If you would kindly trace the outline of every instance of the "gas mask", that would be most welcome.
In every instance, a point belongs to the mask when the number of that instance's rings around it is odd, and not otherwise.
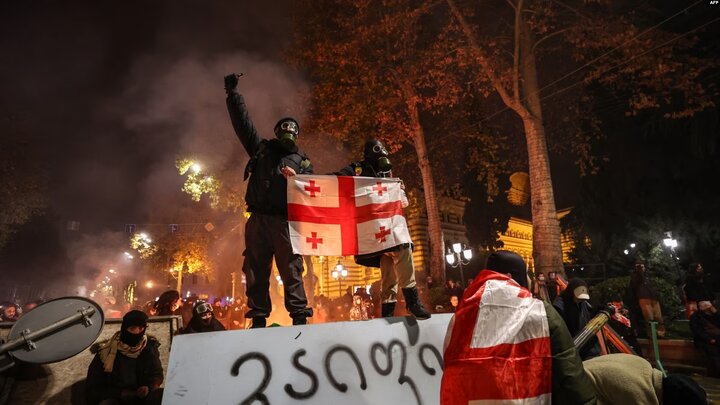
[[[279,120],[274,129],[275,136],[280,142],[282,148],[289,151],[295,147],[296,141],[299,134],[299,125],[295,119],[288,117]]]
[[[376,170],[377,174],[381,174],[388,175],[392,168],[392,166],[388,157],[389,154],[381,142],[377,140],[370,140],[365,143],[364,152],[364,159],[370,163],[372,167]]]

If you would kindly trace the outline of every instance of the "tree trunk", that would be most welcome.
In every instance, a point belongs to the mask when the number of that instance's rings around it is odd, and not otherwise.
[[[519,36],[520,48],[520,68],[522,75],[522,86],[525,104],[529,113],[521,116],[525,130],[526,141],[528,152],[528,160],[531,194],[531,206],[533,229],[533,257],[536,271],[546,274],[551,271],[563,272],[561,237],[559,221],[557,217],[543,117],[537,74],[536,60],[532,51],[534,43],[534,38],[526,22],[521,19],[519,26],[515,27],[520,30]]]
[[[557,217],[542,115],[535,59],[532,51],[533,39],[523,15],[522,1],[518,1],[516,6],[514,63],[512,93],[507,90],[498,74],[494,71],[487,57],[463,15],[453,0],[446,0],[453,14],[458,21],[483,71],[505,104],[519,115],[523,122],[528,152],[528,160],[531,194],[531,206],[533,229],[533,254],[535,270],[545,273],[552,271],[563,271],[559,221]],[[522,84],[525,100],[520,98],[519,89]]]
[[[418,164],[423,182],[424,194],[428,224],[428,233],[430,248],[430,271],[429,273],[437,284],[443,284],[445,280],[444,247],[444,243],[436,191],[431,168],[427,153],[427,147],[425,141],[423,128],[420,124],[417,102],[408,102],[408,110],[410,117],[410,121],[413,131],[413,142],[418,159]],[[409,100],[415,100],[414,96]]]

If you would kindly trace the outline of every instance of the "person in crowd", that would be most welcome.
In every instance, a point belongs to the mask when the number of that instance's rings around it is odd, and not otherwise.
[[[647,336],[651,337],[651,331],[649,322],[654,321],[658,323],[657,328],[657,335],[660,339],[665,336],[665,329],[658,295],[651,283],[650,279],[645,266],[642,262],[637,262],[630,279],[629,290],[629,294],[635,305],[641,312],[645,322]]]
[[[179,309],[182,304],[179,291],[174,290],[169,290],[162,293],[158,299],[155,304],[156,314],[158,316],[164,316],[175,315],[177,310]]]
[[[554,303],[558,296],[562,290],[558,281],[557,277],[557,273],[553,271],[548,272],[548,276],[546,285],[548,293],[548,303]]]
[[[535,276],[532,286],[532,292],[534,297],[542,300],[546,302],[554,302],[550,300],[547,283],[545,276],[546,275],[540,272]]]
[[[449,300],[450,304],[450,311],[454,313],[455,312],[456,312],[458,304],[459,304],[459,297],[455,295],[451,295]]]
[[[692,315],[698,308],[697,304],[701,301],[714,301],[714,297],[708,289],[704,281],[704,270],[701,263],[691,263],[688,268],[685,284],[683,290],[685,298],[686,312],[688,319],[690,319]]]
[[[20,317],[22,313],[21,309],[17,304],[10,302],[5,302],[0,305],[0,322],[16,322]]]
[[[661,371],[653,368],[651,364],[642,357],[623,353],[616,353],[593,358],[583,363],[584,369],[594,386],[598,405],[632,404],[657,405],[663,404],[704,405],[708,404],[706,392],[690,376],[669,374],[666,378]]]
[[[227,314],[226,308],[223,306],[222,301],[220,298],[215,298],[213,301],[213,310],[216,318],[220,319],[221,320],[226,318]]]
[[[272,309],[269,292],[271,270],[273,256],[283,283],[285,306],[291,317],[294,325],[307,324],[307,318],[312,316],[312,309],[308,305],[302,275],[304,271],[302,256],[293,253],[289,235],[287,205],[287,176],[297,174],[313,174],[313,167],[308,157],[296,144],[300,131],[298,122],[290,117],[280,119],[274,127],[275,139],[263,139],[258,133],[250,118],[243,96],[236,91],[240,75],[232,74],[225,77],[225,88],[227,95],[227,105],[233,128],[251,159],[245,169],[245,179],[250,178],[245,198],[250,216],[245,229],[246,248],[243,269],[245,275],[249,310],[246,316],[252,318],[252,328],[261,328],[265,326]]]
[[[578,277],[570,280],[566,289],[559,295],[554,304],[557,311],[562,317],[572,337],[574,337],[579,334],[586,325],[597,313],[589,302],[590,297],[587,283]],[[584,360],[600,355],[601,351],[597,338],[593,337],[580,351],[581,358]]]
[[[698,304],[698,309],[690,319],[690,328],[693,334],[695,345],[705,353],[709,361],[709,375],[716,377],[720,376],[720,315],[710,301],[700,301]]]
[[[501,398],[510,403],[547,403],[552,396],[552,404],[596,404],[595,392],[565,324],[553,306],[533,297],[528,290],[527,268],[522,258],[514,252],[496,251],[488,257],[484,270],[474,279],[449,324],[444,347],[444,372],[441,383],[441,404],[466,404],[474,400],[489,402]],[[507,322],[510,318],[521,322]]]
[[[381,313],[382,317],[394,317],[397,300],[398,285],[402,290],[408,312],[419,319],[427,319],[432,316],[424,307],[420,301],[415,278],[415,271],[412,253],[412,243],[405,243],[374,253],[355,256],[356,263],[369,267],[379,267],[381,271],[381,298],[382,302]],[[381,178],[392,177],[392,168],[388,152],[382,143],[376,139],[370,139],[365,142],[363,150],[363,160],[359,162],[353,162],[333,174],[340,176],[359,176]],[[403,202],[403,209],[407,206],[407,202]],[[401,184],[401,190],[405,187]]]
[[[366,307],[362,296],[358,294],[353,296],[353,305],[350,310],[349,316],[351,321],[364,320],[368,320],[368,316]]]
[[[139,404],[148,405],[161,403],[163,391],[160,387],[163,381],[163,371],[158,348],[160,344],[155,337],[145,334],[148,317],[143,311],[133,310],[123,316],[120,331],[116,333],[108,340],[94,344],[90,349],[95,355],[88,368],[86,383],[86,400],[89,405],[99,404],[103,405],[118,404]]]
[[[451,296],[456,296],[460,298],[462,298],[464,290],[464,289],[460,284],[460,283],[454,280],[450,279],[447,283],[448,293]]]
[[[205,332],[222,331],[226,330],[222,323],[215,318],[214,310],[214,306],[202,301],[197,301],[192,310],[193,315],[186,328],[183,329],[182,334],[199,333]]]

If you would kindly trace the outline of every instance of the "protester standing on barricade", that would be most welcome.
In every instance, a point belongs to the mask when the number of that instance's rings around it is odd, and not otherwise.
[[[390,317],[394,315],[397,298],[398,286],[402,289],[408,311],[419,319],[429,319],[431,315],[420,302],[415,277],[415,271],[412,254],[412,243],[404,243],[379,252],[355,256],[355,260],[358,264],[369,267],[379,267],[381,271],[381,298],[382,302],[381,313],[382,317]],[[392,168],[387,150],[379,140],[372,139],[365,142],[363,154],[363,160],[359,162],[353,162],[333,174],[341,176],[357,176],[383,178],[392,177]],[[407,202],[403,202],[403,208],[407,207]],[[401,182],[401,188],[404,194],[404,187]]]
[[[288,231],[287,194],[287,176],[297,174],[313,174],[313,168],[309,158],[296,144],[300,132],[298,122],[290,117],[280,119],[274,127],[275,139],[263,139],[258,133],[250,118],[243,96],[237,92],[239,74],[232,74],[224,77],[228,111],[235,131],[250,158],[245,170],[244,178],[249,180],[245,199],[250,217],[247,222],[245,232],[246,249],[243,270],[245,274],[249,310],[246,316],[252,318],[252,328],[266,327],[266,318],[271,314],[271,303],[269,293],[269,282],[273,256],[283,283],[285,306],[295,324],[307,324],[307,317],[312,317],[312,309],[308,307],[302,278],[303,270],[303,261],[301,256],[293,253]]]

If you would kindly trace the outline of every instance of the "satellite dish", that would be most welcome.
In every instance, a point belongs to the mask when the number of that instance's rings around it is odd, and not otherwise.
[[[71,357],[86,349],[97,339],[104,325],[104,315],[102,309],[94,301],[81,297],[65,297],[45,302],[23,316],[14,324],[8,336],[8,342],[0,345],[0,357],[4,357],[7,352],[11,357],[28,363],[41,364],[57,362]]]

